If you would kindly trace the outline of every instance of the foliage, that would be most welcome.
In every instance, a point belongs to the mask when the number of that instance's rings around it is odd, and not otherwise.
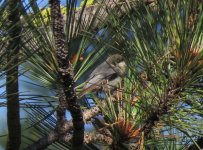
[[[112,4],[103,2],[98,6],[96,2],[87,0],[82,2],[79,9],[75,7],[76,1],[71,1],[67,7],[62,8],[62,13],[66,16],[64,19],[65,45],[69,51],[69,59],[72,64],[74,72],[74,79],[76,83],[75,90],[78,96],[78,102],[82,107],[84,111],[84,116],[87,116],[86,111],[91,109],[95,106],[100,107],[100,112],[96,115],[92,115],[90,120],[86,120],[86,125],[91,125],[91,132],[95,137],[100,135],[100,139],[94,142],[89,141],[85,139],[85,149],[99,149],[108,147],[109,149],[188,149],[192,144],[199,148],[197,142],[203,135],[203,124],[202,119],[203,115],[202,100],[203,54],[202,50],[203,42],[202,38],[203,14],[203,2],[196,0],[185,0],[171,1],[167,0],[153,1],[149,4],[144,1],[124,1],[120,2],[116,1]],[[22,65],[26,76],[32,80],[31,84],[43,87],[50,91],[50,95],[41,94],[37,95],[37,100],[33,99],[26,107],[27,115],[27,127],[23,132],[23,148],[29,145],[42,137],[46,136],[53,131],[57,121],[55,112],[58,105],[58,95],[56,95],[58,90],[57,71],[58,63],[56,57],[56,47],[51,26],[50,13],[50,8],[40,9],[37,4],[33,4],[26,7],[22,13],[24,23],[22,36],[25,43],[22,47],[23,54],[27,56],[27,58]],[[127,65],[126,76],[122,78],[122,82],[117,86],[115,91],[107,90],[85,93],[83,88],[90,72],[102,61],[113,53],[118,53],[123,56]],[[48,148],[51,149],[71,149],[70,141],[66,142],[57,141]],[[90,10],[95,13],[88,16],[88,10],[84,5],[88,6],[92,5]],[[33,9],[33,14],[26,13],[28,9]],[[34,135],[28,139],[27,133]],[[72,130],[69,130],[67,135],[72,134]],[[32,95],[28,95],[30,99],[32,100]],[[49,107],[44,109],[44,104]],[[106,136],[106,141],[102,138]],[[6,39],[2,36],[1,40]],[[69,14],[64,12],[68,10]],[[86,134],[90,136],[89,131]]]
[[[81,9],[85,4],[86,1],[86,6],[90,6],[94,4],[94,0],[86,0],[88,1],[83,0],[80,5]]]
[[[115,17],[114,22],[110,25],[115,28],[118,32],[119,39],[124,39],[126,46],[120,50],[126,58],[132,77],[128,77],[133,84],[133,88],[136,94],[135,96],[137,109],[134,114],[137,118],[130,117],[136,125],[130,125],[129,130],[129,135],[137,134],[138,129],[141,128],[139,132],[144,132],[146,144],[150,137],[148,134],[149,127],[151,131],[158,121],[164,121],[165,126],[170,126],[179,130],[191,139],[194,136],[202,136],[202,109],[202,87],[196,85],[201,85],[202,75],[202,35],[201,31],[202,25],[202,5],[194,4],[193,6],[191,1],[165,2],[160,1],[153,7],[147,7],[142,5],[126,17],[126,21],[120,20]],[[104,112],[112,112],[110,113],[105,113],[111,121],[111,124],[119,123],[118,114],[112,118],[111,114],[116,114],[115,108],[110,105],[113,102],[108,102],[109,110]],[[188,24],[188,18],[195,17],[192,23]],[[126,101],[124,110],[128,108],[126,104],[130,99],[121,98]],[[130,131],[134,126],[137,127],[134,131]],[[128,113],[132,114],[134,110],[129,110]],[[124,125],[129,126],[129,122]],[[126,87],[129,88],[129,82]],[[125,86],[121,88],[125,90]],[[155,145],[158,143],[156,139]]]

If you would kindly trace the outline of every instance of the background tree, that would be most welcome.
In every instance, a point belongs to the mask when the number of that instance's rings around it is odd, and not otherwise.
[[[7,30],[9,38],[7,50],[6,49],[7,57],[7,62],[11,61],[10,62],[6,70],[6,85],[7,105],[7,113],[8,133],[8,138],[7,149],[10,150],[19,149],[21,142],[21,127],[20,122],[19,101],[19,95],[18,74],[18,67],[19,57],[21,38],[21,34],[22,26],[20,23],[20,4],[20,0],[16,1],[16,3],[15,4],[12,0],[8,1],[8,26]]]

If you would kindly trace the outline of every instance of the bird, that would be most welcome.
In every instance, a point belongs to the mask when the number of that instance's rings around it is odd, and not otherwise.
[[[110,56],[103,62],[96,67],[89,76],[86,82],[86,84],[83,88],[83,91],[95,91],[103,89],[107,90],[111,90],[115,89],[118,84],[121,80],[124,75],[125,77],[126,71],[126,64],[122,55],[118,54],[114,54]]]

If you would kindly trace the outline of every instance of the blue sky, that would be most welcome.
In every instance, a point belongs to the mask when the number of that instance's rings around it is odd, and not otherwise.
[[[1,135],[5,132],[6,126],[6,112],[7,112],[5,107],[0,107],[0,135]],[[0,88],[0,95],[3,94],[1,93],[5,91],[5,87],[1,87],[3,88]],[[0,79],[0,86],[5,83],[5,80]],[[6,100],[0,99],[0,102],[2,102]],[[2,148],[0,144],[0,150],[3,150],[3,146]]]
[[[38,3],[40,7],[43,7],[47,5],[48,4],[48,0],[37,0]],[[67,0],[61,0],[61,5],[65,5]],[[79,7],[79,5],[81,1],[82,0],[78,0],[77,4]],[[26,3],[30,2],[28,1],[30,0],[25,0]]]
[[[37,0],[38,3],[40,7],[43,7],[47,5],[48,4],[48,0]],[[65,5],[66,1],[67,0],[61,0],[61,4],[64,5]],[[28,1],[30,0],[25,0],[26,3],[30,2]]]

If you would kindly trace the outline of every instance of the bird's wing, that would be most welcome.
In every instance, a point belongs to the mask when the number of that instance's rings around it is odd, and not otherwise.
[[[95,84],[96,85],[100,85],[102,81],[103,82],[105,80],[112,80],[118,76],[114,69],[113,68],[114,66],[107,64],[109,63],[104,62],[101,64],[95,69],[94,70],[90,75],[88,80],[86,81],[87,83],[84,87],[84,89],[86,89]]]
[[[91,77],[86,81],[87,83],[84,87],[84,89],[88,88],[93,85],[98,83],[99,85],[99,81],[103,80],[104,78],[104,76],[100,74],[95,74],[97,75],[94,75]]]

